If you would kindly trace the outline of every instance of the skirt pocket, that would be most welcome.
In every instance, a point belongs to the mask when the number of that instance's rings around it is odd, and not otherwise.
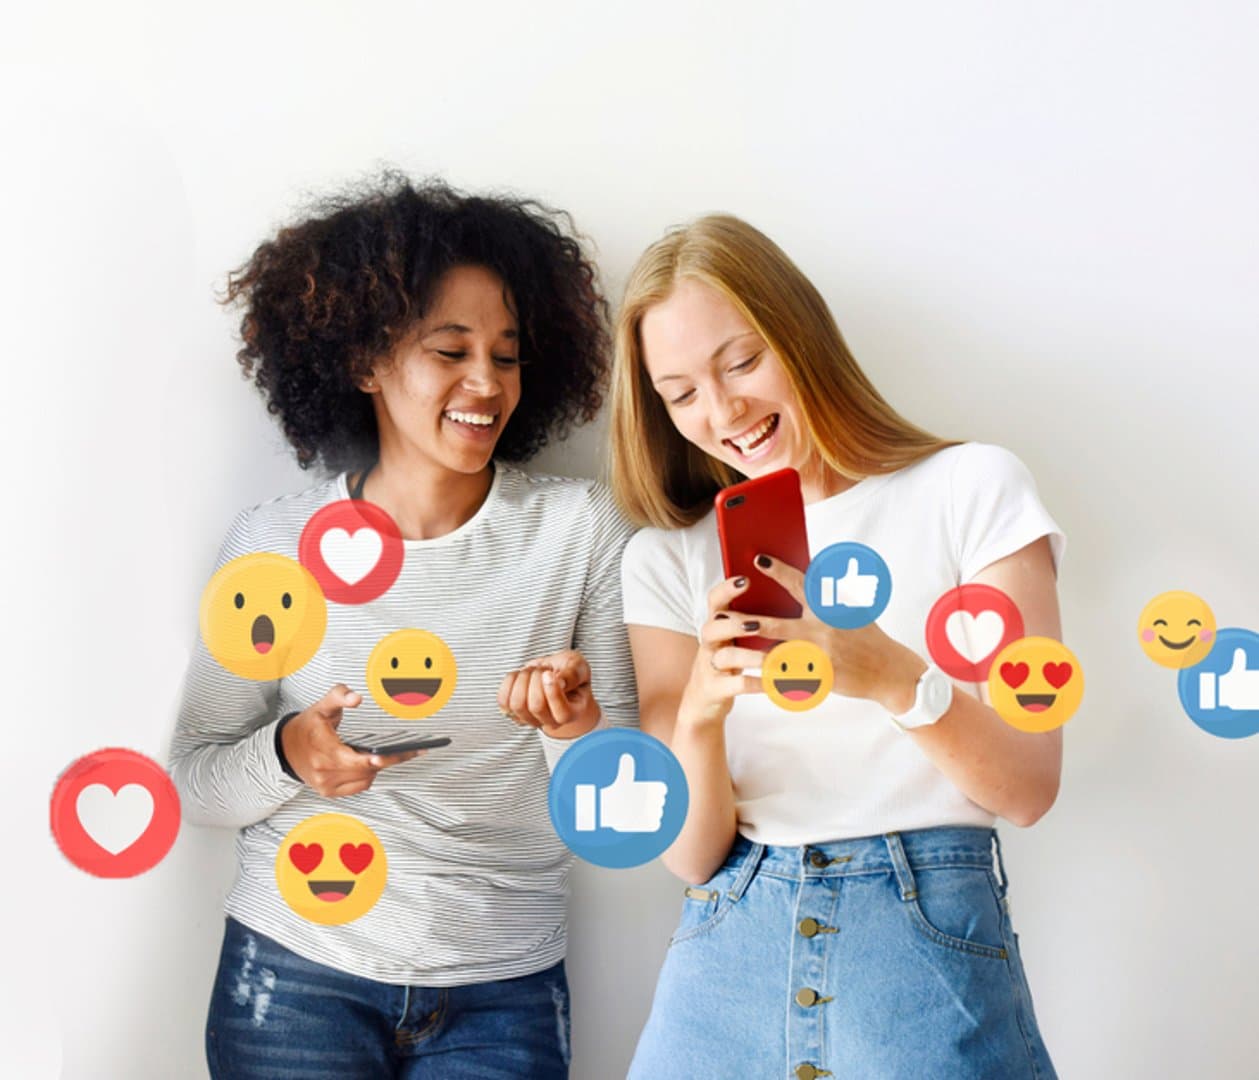
[[[942,867],[915,870],[915,895],[902,904],[916,932],[933,944],[978,957],[1005,960],[1008,952],[1002,944],[1002,914],[995,881],[990,870],[978,867]]]
[[[670,940],[670,948],[690,939],[709,932],[719,924],[731,907],[729,890],[733,883],[736,868],[723,868],[707,882],[700,886],[690,886],[684,889],[684,902],[678,926]]]

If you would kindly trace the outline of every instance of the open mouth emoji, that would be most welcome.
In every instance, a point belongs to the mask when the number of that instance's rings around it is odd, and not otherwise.
[[[382,685],[386,694],[393,700],[405,706],[415,706],[425,704],[438,693],[442,680],[435,678],[383,678]]]
[[[320,647],[326,627],[328,605],[315,578],[298,562],[277,554],[264,552],[243,556],[226,563],[212,577],[202,595],[200,614],[201,634],[208,650],[225,669],[243,678],[262,681],[285,677],[303,667]]]
[[[1162,666],[1175,669],[1184,669],[1202,662],[1214,647],[1216,627],[1213,613],[1202,599],[1188,592],[1174,591],[1161,594],[1149,602],[1141,614],[1138,626],[1141,647],[1148,657]]]
[[[1064,724],[1078,708],[1083,695],[1083,676],[1077,659],[1061,642],[1044,637],[1025,637],[1014,641],[1000,652],[993,661],[988,680],[989,697],[995,711],[1010,725],[1024,731],[1035,732],[1049,731]]]
[[[792,711],[803,711],[815,707],[827,698],[833,686],[833,670],[829,657],[819,646],[807,641],[796,640],[780,643],[767,654],[762,666],[762,686],[772,701],[783,708]]]
[[[344,881],[311,881],[307,883],[311,892],[319,899],[326,902],[337,902],[348,896],[354,888],[354,882],[350,880]]]
[[[454,656],[442,639],[427,631],[416,629],[405,629],[386,635],[373,650],[366,664],[366,683],[373,698],[383,710],[401,719],[420,719],[433,715],[446,704],[454,691],[457,679],[457,669]]]
[[[384,889],[387,870],[384,851],[377,836],[356,818],[341,814],[321,814],[307,819],[290,831],[281,845],[276,858],[276,879],[282,896],[297,915],[324,925],[340,925],[362,916],[376,903]]]

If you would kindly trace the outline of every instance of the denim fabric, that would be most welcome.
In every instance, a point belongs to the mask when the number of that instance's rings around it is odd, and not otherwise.
[[[452,1080],[562,1080],[568,1076],[570,1049],[568,990],[563,962],[530,976],[449,988],[395,986],[349,975],[305,959],[229,917],[207,1022],[206,1045],[211,1077],[227,1080],[379,1080],[383,1078]]]
[[[994,831],[969,827],[945,827],[801,847],[767,847],[739,838],[722,868],[702,888],[690,889],[629,1074],[635,1080],[706,1077],[777,1080],[814,1075],[873,1080],[910,1077],[1007,1080],[1056,1077],[1039,1032],[1005,900],[1006,882],[998,847],[994,872]]]

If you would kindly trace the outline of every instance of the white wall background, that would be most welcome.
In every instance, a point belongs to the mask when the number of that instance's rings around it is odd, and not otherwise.
[[[1005,443],[1026,459],[1070,541],[1061,584],[1067,639],[1088,672],[1085,706],[1068,728],[1064,785],[1055,811],[1032,831],[1005,830],[1014,910],[1044,1034],[1064,1078],[1256,1076],[1259,738],[1231,743],[1202,734],[1178,709],[1172,673],[1151,665],[1136,647],[1135,618],[1148,597],[1174,587],[1203,594],[1223,624],[1258,628],[1259,310],[1259,10],[1242,0],[1036,3],[680,3],[237,3],[152,5],[115,2],[31,5],[8,15],[0,43],[0,280],[5,494],[0,602],[6,721],[6,931],[0,1062],[7,1076],[141,1079],[204,1076],[201,1032],[233,862],[229,834],[186,826],[167,861],[140,879],[100,882],[69,867],[48,839],[47,801],[56,776],[79,754],[110,744],[163,755],[198,596],[234,510],[305,483],[234,364],[233,321],[214,305],[213,289],[300,200],[387,162],[473,188],[510,187],[570,209],[597,247],[613,295],[638,252],[668,225],[709,209],[736,211],[774,236],[822,288],[865,368],[903,413],[943,434]],[[576,870],[569,969],[576,999],[574,1080],[623,1075],[679,902],[679,885],[657,865],[634,872]],[[544,455],[539,469],[590,472],[602,446],[596,430]]]

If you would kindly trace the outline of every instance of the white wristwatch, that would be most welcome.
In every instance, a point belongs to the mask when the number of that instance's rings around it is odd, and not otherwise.
[[[951,706],[954,685],[947,675],[938,667],[930,663],[917,682],[914,703],[908,711],[898,716],[892,714],[891,719],[903,732],[931,725],[937,722]]]

